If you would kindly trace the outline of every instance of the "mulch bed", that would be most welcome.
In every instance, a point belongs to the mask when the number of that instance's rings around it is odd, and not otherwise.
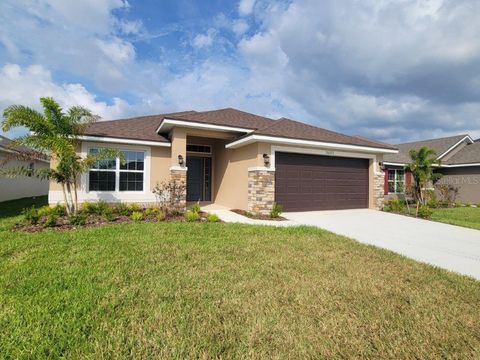
[[[56,225],[52,226],[45,226],[44,223],[45,219],[42,219],[39,223],[34,225],[23,222],[19,222],[12,227],[12,230],[21,232],[32,233],[40,232],[48,230],[59,231],[64,231],[85,228],[98,227],[112,224],[133,223],[138,222],[136,223],[177,222],[186,222],[185,218],[183,214],[167,214],[165,220],[161,221],[158,220],[157,215],[146,216],[145,213],[143,219],[139,221],[133,221],[130,216],[120,215],[115,215],[114,219],[110,221],[99,215],[89,214],[84,225],[77,225],[71,224],[67,216],[59,216]],[[199,212],[200,216],[198,222],[207,222],[207,213],[203,212]]]
[[[233,209],[231,211],[243,216],[253,219],[260,220],[280,221],[286,221],[287,219],[281,216],[276,217],[278,218],[273,218],[268,215],[254,214],[244,210],[238,209]]]

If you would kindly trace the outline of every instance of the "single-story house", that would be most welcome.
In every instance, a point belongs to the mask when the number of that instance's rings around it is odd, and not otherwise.
[[[411,161],[409,155],[410,149],[418,149],[423,146],[427,146],[435,151],[439,162],[436,171],[444,175],[439,184],[446,184],[458,188],[457,200],[467,203],[472,203],[476,204],[480,203],[480,142],[474,140],[467,134],[400,144],[395,145],[400,151],[396,154],[386,154],[384,157],[385,187],[385,194],[387,198],[392,197],[403,196],[405,189],[412,181],[411,174],[405,171],[405,166]]]
[[[173,180],[186,182],[185,201],[207,202],[258,213],[268,213],[275,202],[283,206],[284,211],[294,211],[363,208],[383,208],[383,173],[379,167],[384,155],[398,152],[394,146],[362,138],[345,135],[285,118],[275,120],[230,108],[204,112],[190,111],[117,120],[96,122],[88,126],[77,151],[83,156],[101,147],[115,147],[125,152],[126,165],[121,165],[119,159],[101,162],[81,178],[79,201],[92,201],[152,203],[158,201],[152,190],[157,183]],[[62,192],[57,184],[51,183],[48,202],[53,203],[62,202]]]
[[[0,202],[4,201],[17,199],[26,197],[43,196],[48,194],[49,188],[48,180],[42,180],[32,177],[25,177],[12,178],[0,177]],[[39,158],[32,161],[13,160],[3,164],[3,162],[11,157],[15,153],[19,151],[24,151],[29,150],[22,146],[14,148],[11,147],[11,140],[1,135],[0,136],[0,168],[12,168],[23,167],[32,169],[49,167],[49,160],[46,158]]]

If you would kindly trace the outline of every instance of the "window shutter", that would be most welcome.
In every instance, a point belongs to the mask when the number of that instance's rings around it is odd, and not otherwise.
[[[408,171],[407,170],[405,174],[406,180],[405,178],[406,186],[407,188],[411,186],[412,184],[412,173]]]
[[[388,177],[389,173],[388,168],[385,168],[384,173],[384,194],[387,195],[388,195]]]

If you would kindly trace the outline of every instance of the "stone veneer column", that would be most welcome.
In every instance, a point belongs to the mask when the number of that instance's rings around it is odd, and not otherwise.
[[[381,170],[380,172],[375,172],[373,180],[374,181],[373,196],[373,201],[375,209],[380,210],[382,210],[384,205],[385,194],[384,189],[384,174]]]
[[[273,206],[275,197],[275,171],[267,168],[254,168],[248,170],[248,211],[253,213],[265,215],[269,213]]]
[[[177,205],[178,209],[182,211],[186,210],[186,196],[187,174],[187,170],[186,168],[176,167],[171,167],[170,170],[170,180],[179,186],[182,185],[184,186],[184,190],[180,197],[179,201]]]

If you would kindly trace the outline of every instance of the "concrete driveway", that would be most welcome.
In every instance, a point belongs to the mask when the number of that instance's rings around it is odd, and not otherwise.
[[[419,261],[431,264],[439,267],[473,277],[480,281],[480,231],[446,224],[366,209],[350,210],[286,213],[281,215],[298,224],[316,226],[357,240],[363,243],[378,246]]]

